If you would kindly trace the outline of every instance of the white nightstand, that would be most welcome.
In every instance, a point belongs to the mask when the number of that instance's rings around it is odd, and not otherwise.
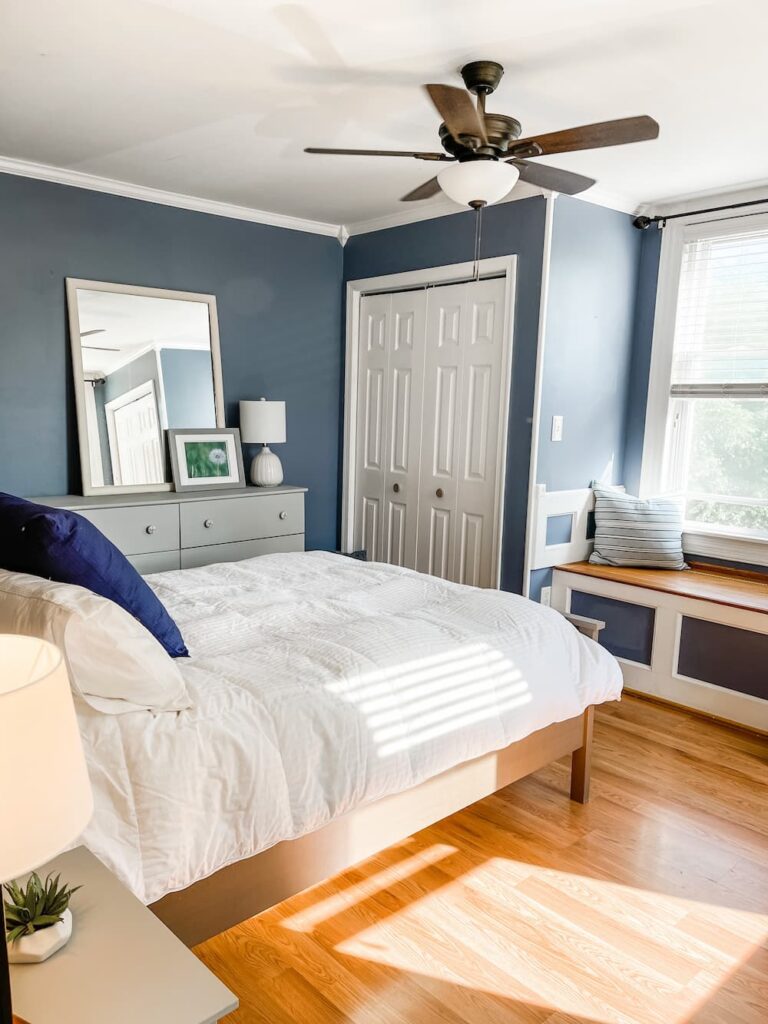
[[[65,947],[42,964],[11,966],[11,981],[14,1012],[34,1024],[213,1024],[238,1007],[238,999],[138,900],[83,846],[56,857],[37,872],[42,876],[51,871],[60,872],[68,884],[84,886],[72,899],[73,937]]]

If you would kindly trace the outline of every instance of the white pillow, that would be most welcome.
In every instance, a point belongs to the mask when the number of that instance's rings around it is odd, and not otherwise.
[[[129,613],[113,602],[79,586],[55,582],[30,575],[0,570],[0,632],[34,636],[52,642],[63,651],[69,670],[72,687],[93,709],[110,714],[119,714],[138,710],[175,711],[190,708],[191,704],[180,669],[150,632]]]

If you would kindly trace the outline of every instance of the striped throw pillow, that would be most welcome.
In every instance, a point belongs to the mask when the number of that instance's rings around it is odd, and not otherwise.
[[[589,561],[595,564],[619,566],[630,566],[679,570],[686,568],[682,548],[683,521],[681,504],[674,499],[662,498],[643,500],[613,489],[594,487],[596,527],[594,549]]]

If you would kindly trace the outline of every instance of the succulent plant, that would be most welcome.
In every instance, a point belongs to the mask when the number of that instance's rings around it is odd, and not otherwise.
[[[71,888],[60,883],[60,875],[49,874],[43,882],[36,872],[32,872],[24,888],[14,881],[7,883],[4,887],[10,899],[4,901],[6,921],[6,936],[8,942],[13,942],[25,935],[30,935],[37,931],[51,926],[62,920],[63,913],[67,910],[71,897],[81,886]]]

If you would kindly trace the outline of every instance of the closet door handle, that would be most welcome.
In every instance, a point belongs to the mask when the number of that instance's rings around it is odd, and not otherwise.
[[[393,488],[394,493],[399,493],[400,489],[400,485],[398,483],[394,483]]]
[[[436,492],[436,497],[439,498],[443,498],[444,494],[444,492],[442,488],[437,488]]]

